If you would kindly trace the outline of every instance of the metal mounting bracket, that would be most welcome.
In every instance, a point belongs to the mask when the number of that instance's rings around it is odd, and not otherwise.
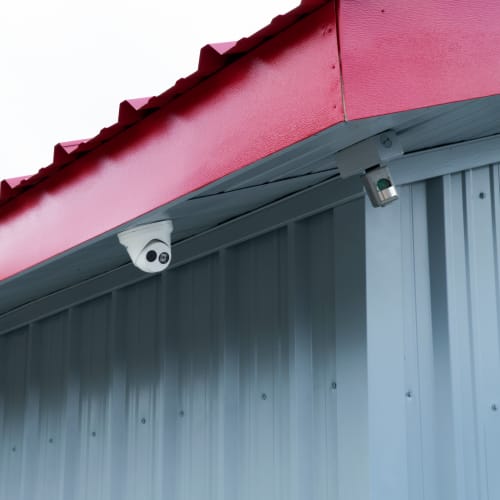
[[[341,178],[346,178],[356,175],[360,175],[366,191],[374,207],[380,207],[398,199],[398,195],[386,163],[404,155],[404,151],[395,131],[390,130],[369,138],[339,151],[335,156],[336,162]]]
[[[392,160],[402,156],[404,153],[402,146],[397,135],[394,131],[390,130],[381,134],[371,137],[346,148],[336,153],[335,157],[338,170],[342,178],[346,178],[355,175],[361,175],[371,168],[385,165]]]

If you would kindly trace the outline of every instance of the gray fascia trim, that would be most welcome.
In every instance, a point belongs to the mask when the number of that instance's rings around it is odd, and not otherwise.
[[[319,212],[345,203],[360,197],[362,193],[361,183],[356,175],[346,180],[332,179],[285,198],[276,202],[176,244],[173,248],[174,261],[171,267],[177,267],[226,247],[234,245],[274,229],[291,221],[302,219]],[[453,144],[406,155],[390,162],[389,166],[396,185],[403,185],[500,162],[500,134],[489,137]],[[76,304],[95,298],[118,288],[149,278],[130,264],[121,267],[46,296],[0,315],[0,335],[12,331],[40,318],[52,315]]]
[[[442,176],[448,174],[476,168],[500,162],[500,134],[478,139],[444,146],[409,154],[388,163],[395,185],[402,185]]]
[[[280,200],[173,245],[173,261],[170,269],[178,267],[195,260],[283,226],[292,221],[306,218],[314,214],[349,202],[363,195],[361,183],[357,177],[342,181],[337,178],[331,179]],[[13,331],[41,318],[50,316],[77,304],[91,300],[117,289],[153,277],[139,271],[130,263],[43,297],[9,311],[0,316],[0,335]]]

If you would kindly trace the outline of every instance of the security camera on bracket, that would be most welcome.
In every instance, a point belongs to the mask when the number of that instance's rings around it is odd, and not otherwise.
[[[173,229],[173,223],[169,220],[164,220],[134,227],[118,234],[119,242],[125,247],[134,266],[146,273],[157,273],[165,270],[169,265],[171,261],[171,236]]]
[[[394,131],[389,130],[381,134],[376,135],[352,145],[336,153],[335,157],[339,173],[341,178],[347,178],[355,175],[359,175],[371,202],[374,207],[383,207],[398,199],[398,193],[393,181],[388,165],[392,160],[402,157],[404,153],[400,140]]]

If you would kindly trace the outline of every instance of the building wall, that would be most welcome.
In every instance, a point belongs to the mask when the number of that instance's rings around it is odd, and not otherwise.
[[[426,500],[457,499],[500,499],[500,395],[499,282],[500,190],[499,165],[491,165],[404,186],[400,189],[401,200],[383,210],[366,209],[367,289],[367,343],[370,487],[371,498]]]
[[[163,274],[109,292],[0,337],[0,499],[135,499],[139,498],[208,499],[471,500],[500,499],[500,365],[499,310],[500,168],[496,164],[402,185],[398,202],[377,210],[356,196],[308,218],[276,225],[266,233],[235,245],[229,236],[225,245]]]
[[[0,499],[164,499],[360,499],[368,496],[368,437],[365,296],[364,201],[359,198],[303,220],[289,222],[265,234],[237,245],[230,244],[207,256],[132,285],[109,292],[0,337]]]

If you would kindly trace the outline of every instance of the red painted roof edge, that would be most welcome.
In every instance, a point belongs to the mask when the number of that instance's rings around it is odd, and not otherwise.
[[[31,176],[19,176],[17,177],[11,178],[3,180],[2,183],[4,183],[10,187],[12,189],[16,188],[20,183],[30,177]]]
[[[254,49],[264,41],[273,37],[283,30],[297,22],[300,18],[325,4],[331,0],[302,0],[300,5],[286,14],[275,17],[267,26],[248,37],[243,38],[236,42],[230,42],[207,45],[201,48],[198,67],[197,71],[187,77],[179,79],[174,86],[157,96],[125,100],[119,106],[118,121],[114,124],[101,130],[97,135],[90,139],[65,142],[54,145],[53,162],[30,176],[23,177],[20,183],[12,187],[3,187],[0,193],[0,206],[15,198],[31,187],[39,183],[84,154],[97,148],[127,128],[139,122],[151,113],[166,106],[172,101],[189,91],[199,83],[240,57]]]
[[[500,94],[500,65],[498,61],[498,48],[500,44],[500,1],[463,0],[444,1],[426,0],[415,2],[396,0],[389,1],[371,0],[358,1],[337,0],[338,28],[346,120],[356,120],[376,116]]]
[[[10,196],[13,190],[14,190],[24,181],[31,176],[23,176],[19,177],[11,178],[0,181],[0,198],[6,198]]]
[[[51,169],[47,179],[12,199],[0,209],[0,281],[14,276],[166,204],[324,130],[344,121],[338,54],[334,4],[329,2],[292,23],[277,35],[255,42],[255,49],[248,55],[227,60],[223,69],[202,80],[189,92],[153,113],[147,108],[148,119],[139,119],[131,128],[119,123],[103,131],[104,137],[114,137],[105,143],[102,136],[87,141],[61,145],[58,149],[63,161],[71,162],[67,168]],[[152,104],[150,99],[146,104],[132,100],[122,108],[130,119]],[[26,245],[26,234],[36,243]],[[237,45],[224,54],[237,49]]]

